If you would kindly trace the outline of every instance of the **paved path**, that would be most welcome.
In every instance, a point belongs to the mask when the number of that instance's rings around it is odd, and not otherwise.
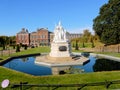
[[[100,54],[90,53],[90,55],[96,57],[100,58],[104,58],[116,61],[120,62],[120,58],[118,57],[116,57],[108,55]]]

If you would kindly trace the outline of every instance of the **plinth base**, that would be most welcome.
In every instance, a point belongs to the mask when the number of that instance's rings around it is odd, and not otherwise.
[[[52,42],[51,45],[51,52],[49,54],[50,57],[59,57],[57,58],[62,57],[70,57],[71,56],[71,52],[70,43],[68,42],[55,42],[57,43]]]
[[[43,55],[45,56],[40,56],[36,57],[35,63],[39,65],[48,66],[48,67],[52,67],[56,66],[54,67],[59,66],[72,66],[79,65],[83,65],[89,61],[89,59],[85,57],[82,56],[74,58],[72,57],[51,57],[48,55]]]
[[[76,66],[81,65],[81,66],[87,63],[88,61],[89,63],[89,58],[87,58],[83,56],[77,55],[73,55],[70,57],[52,57],[48,55],[44,55],[36,57],[35,63],[38,65],[47,66],[47,67],[51,67],[52,73],[53,75],[57,75],[61,73],[60,72],[68,69],[69,70],[71,66]]]

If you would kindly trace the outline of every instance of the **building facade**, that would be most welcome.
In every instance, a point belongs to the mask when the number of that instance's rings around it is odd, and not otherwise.
[[[73,40],[71,39],[82,37],[82,34],[78,33],[70,33],[69,36],[69,40]]]
[[[48,33],[50,33],[47,29],[43,28],[39,29],[38,28],[37,32],[34,32],[30,33],[30,45],[37,46],[45,45],[49,45],[50,43],[50,34]]]
[[[30,35],[27,29],[23,28],[22,29],[18,34],[17,32],[16,39],[16,44],[20,44],[29,45],[30,43]]]
[[[71,41],[73,39],[77,38],[82,37],[82,34],[78,33],[71,33],[67,32],[66,34],[68,35],[66,35],[68,40]]]
[[[37,32],[34,32],[30,33],[30,45],[33,46],[37,46],[38,45],[37,40]]]
[[[43,45],[47,46],[45,45],[51,45],[49,44],[53,41],[54,33],[47,30],[49,29],[45,28],[41,28],[36,30],[38,31],[30,33],[29,33],[27,29],[23,28],[22,29],[18,34],[17,32],[16,39],[16,44],[23,44],[29,46],[45,46]],[[76,38],[78,38],[82,36],[82,34],[78,34],[68,33],[67,31],[67,38],[70,40]]]
[[[18,34],[17,32],[16,39],[16,43],[19,44],[21,43],[22,44],[30,46],[36,46],[45,45],[49,45],[50,43],[50,35],[51,31],[50,33],[47,29],[43,28],[37,29],[37,31],[35,32],[29,33],[27,29],[23,28]]]

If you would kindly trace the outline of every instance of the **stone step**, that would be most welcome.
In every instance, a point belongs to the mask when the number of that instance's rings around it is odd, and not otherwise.
[[[74,60],[79,60],[80,58],[81,57],[78,57],[74,58]]]
[[[74,55],[73,54],[72,59],[79,58],[82,56],[80,55]]]

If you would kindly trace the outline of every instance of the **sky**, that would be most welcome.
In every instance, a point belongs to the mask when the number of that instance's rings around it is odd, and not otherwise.
[[[81,33],[86,29],[90,30],[90,32],[94,32],[92,29],[93,23],[93,19],[97,16],[99,15],[99,11],[100,7],[106,3],[108,3],[108,0],[0,0],[0,35],[12,36],[21,31],[22,28],[27,28],[30,33],[36,31],[37,31],[38,28],[48,28],[48,30],[53,32],[56,24],[58,24],[59,21],[61,21],[62,25],[68,32],[73,33]]]

